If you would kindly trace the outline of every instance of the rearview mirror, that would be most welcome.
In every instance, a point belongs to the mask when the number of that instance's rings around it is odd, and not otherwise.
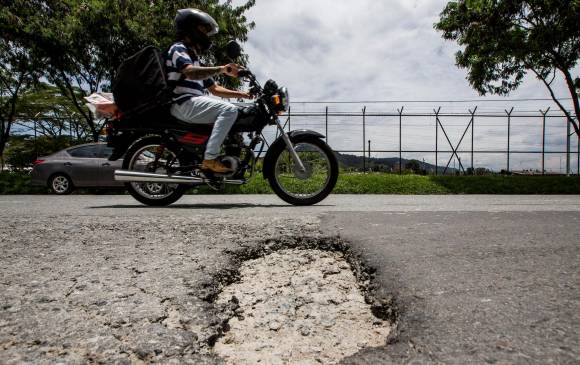
[[[239,57],[241,55],[242,51],[241,46],[235,41],[233,40],[229,42],[228,43],[225,50],[226,54],[232,61]]]

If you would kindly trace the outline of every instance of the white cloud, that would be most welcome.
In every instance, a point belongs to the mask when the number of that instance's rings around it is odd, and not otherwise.
[[[243,46],[250,57],[250,67],[263,82],[269,77],[289,87],[292,99],[298,101],[416,100],[502,99],[506,101],[488,103],[456,104],[443,104],[443,112],[464,112],[478,104],[481,112],[502,112],[506,108],[516,106],[516,112],[548,107],[557,108],[552,102],[513,103],[496,95],[481,99],[466,81],[466,71],[455,67],[454,53],[458,50],[455,43],[445,41],[433,27],[447,1],[443,0],[260,0],[248,13],[248,18],[256,22],[256,28],[249,33],[249,42]],[[510,98],[549,98],[548,91],[536,80],[528,76],[525,82]],[[479,137],[482,145],[502,145],[503,127],[487,128],[491,134]],[[431,136],[422,127],[411,128],[404,134],[426,136],[415,141],[418,147],[433,148]],[[351,149],[361,149],[358,126],[352,126],[352,132],[340,139],[341,145],[352,145]],[[428,112],[439,105],[434,103],[406,104],[406,111]],[[514,131],[513,140],[538,139],[542,136],[528,133],[524,127]],[[397,134],[393,122],[374,132],[389,139]],[[399,104],[371,104],[368,110],[394,112]],[[321,110],[323,105],[294,104],[295,110]],[[568,91],[561,80],[556,87],[557,95],[566,96]],[[363,105],[349,105],[341,107],[358,111]],[[493,158],[482,157],[486,164],[494,165]],[[530,121],[537,132],[539,119]],[[554,148],[562,149],[561,140]],[[494,124],[505,124],[504,119]],[[234,5],[244,1],[235,0]],[[332,109],[340,108],[333,104]]]

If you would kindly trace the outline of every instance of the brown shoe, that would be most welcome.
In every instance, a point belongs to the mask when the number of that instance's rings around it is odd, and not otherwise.
[[[215,173],[226,173],[234,171],[216,159],[212,159],[214,160],[204,160],[202,164],[202,170],[209,170]]]

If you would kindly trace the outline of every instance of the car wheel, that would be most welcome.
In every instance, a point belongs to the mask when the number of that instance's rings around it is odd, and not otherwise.
[[[49,186],[52,192],[58,195],[63,195],[70,194],[73,189],[73,184],[71,179],[67,175],[61,174],[57,174],[52,176],[49,182]]]

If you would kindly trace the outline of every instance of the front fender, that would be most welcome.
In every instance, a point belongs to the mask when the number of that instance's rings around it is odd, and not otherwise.
[[[285,143],[281,135],[271,144],[264,158],[263,167],[262,169],[264,178],[267,179],[268,177],[268,172],[273,171],[274,165],[275,164],[274,157],[270,152],[275,150],[281,147],[280,145],[285,146]],[[287,133],[292,142],[300,138],[309,137],[321,138],[325,138],[325,136],[317,132],[309,130],[302,129],[298,130],[294,130]]]

